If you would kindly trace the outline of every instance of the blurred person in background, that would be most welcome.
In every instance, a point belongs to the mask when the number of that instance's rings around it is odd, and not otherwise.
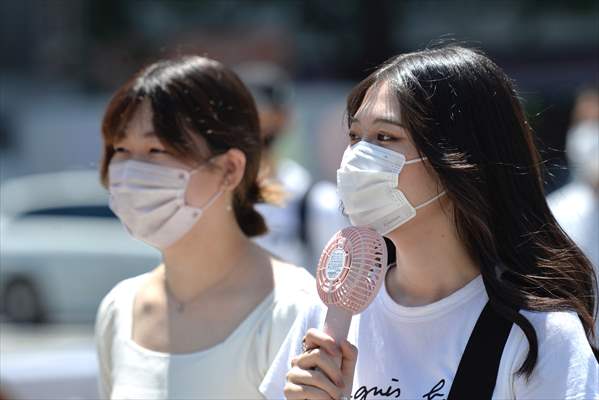
[[[104,150],[100,178],[110,192],[110,206],[132,236],[160,250],[164,261],[150,272],[120,282],[102,300],[96,319],[96,337],[100,368],[101,398],[168,399],[172,398],[241,399],[259,398],[258,386],[296,315],[298,302],[314,288],[313,279],[305,270],[278,260],[250,239],[267,231],[264,219],[254,207],[258,203],[275,199],[277,193],[258,179],[261,151],[258,115],[251,94],[235,74],[219,62],[197,55],[155,62],[144,68],[119,88],[109,103],[102,124]]]
[[[558,221],[565,230],[582,249],[595,267],[599,269],[599,89],[587,89],[580,93],[576,100],[573,112],[572,124],[566,135],[566,156],[568,160],[570,175],[570,183],[549,195],[548,200],[552,210]]]
[[[483,53],[454,44],[395,56],[363,80],[349,94],[347,103],[348,143],[337,176],[339,197],[353,225],[373,228],[395,243],[397,263],[388,269],[381,290],[366,310],[352,320],[347,339],[339,343],[321,330],[327,309],[319,300],[305,310],[297,320],[260,388],[267,398],[310,399],[324,398],[365,400],[379,397],[419,399],[599,399],[599,368],[596,348],[591,344],[597,284],[593,268],[577,246],[564,234],[550,211],[544,195],[539,153],[518,96],[510,78]]]
[[[582,250],[594,266],[599,275],[599,88],[582,90],[576,100],[572,115],[572,124],[566,135],[566,156],[568,161],[570,173],[570,183],[550,194],[548,200],[551,209],[559,223],[566,232]],[[599,320],[596,315],[595,327],[599,331]],[[599,340],[595,341],[599,346]]]
[[[307,169],[290,158],[276,157],[276,146],[289,129],[293,111],[293,84],[287,72],[278,65],[262,61],[253,61],[236,65],[234,69],[249,88],[256,100],[260,121],[263,150],[261,174],[264,179],[282,187],[285,193],[283,205],[258,204],[256,208],[264,217],[269,228],[268,233],[255,239],[259,244],[280,257],[291,262],[305,266],[312,274],[315,270],[315,266],[321,251],[331,236],[338,230],[350,224],[339,209],[339,201],[334,183],[326,181],[314,181]]]

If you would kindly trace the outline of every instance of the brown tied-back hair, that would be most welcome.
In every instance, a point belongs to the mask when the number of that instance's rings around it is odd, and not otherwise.
[[[593,323],[597,289],[596,277],[591,263],[557,223],[547,204],[543,187],[543,165],[534,141],[533,132],[527,120],[512,81],[502,70],[481,52],[453,44],[418,52],[400,55],[391,59],[357,85],[348,96],[347,106],[348,126],[362,103],[367,92],[373,86],[385,83],[390,85],[400,105],[401,121],[408,129],[422,157],[427,157],[453,205],[454,224],[471,257],[480,265],[483,279],[491,304],[502,316],[518,325],[523,331],[529,343],[528,355],[518,372],[530,376],[538,358],[538,341],[533,325],[517,310],[548,311],[573,311],[578,314],[591,344],[595,335]],[[597,349],[591,346],[597,358]]]
[[[198,138],[203,139],[211,152],[210,157],[222,154],[232,148],[241,150],[246,156],[246,166],[242,180],[234,192],[232,204],[236,219],[243,232],[249,237],[267,233],[265,219],[255,210],[254,205],[261,202],[277,202],[280,194],[277,188],[265,185],[258,178],[261,154],[258,114],[254,100],[249,91],[236,74],[219,62],[208,58],[192,55],[156,62],[143,68],[118,89],[108,104],[102,123],[104,146],[100,171],[102,184],[107,187],[109,183],[108,168],[114,153],[113,145],[125,136],[128,123],[141,103],[147,99],[152,107],[154,132],[162,144],[176,157],[195,166],[207,159],[199,155]]]

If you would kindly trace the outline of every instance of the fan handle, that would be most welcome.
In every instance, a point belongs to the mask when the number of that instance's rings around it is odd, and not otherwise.
[[[341,307],[334,305],[329,305],[325,319],[323,331],[328,335],[332,337],[338,345],[347,338],[353,314]]]

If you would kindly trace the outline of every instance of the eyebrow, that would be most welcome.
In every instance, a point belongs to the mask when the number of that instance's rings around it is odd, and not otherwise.
[[[143,138],[157,138],[157,136],[154,131],[148,131],[143,134],[142,135]],[[127,134],[124,132],[122,135],[115,140],[113,141],[113,145],[123,142],[127,137]]]
[[[380,118],[373,119],[373,123],[384,123],[398,126],[405,129],[407,127],[401,123],[399,121],[386,118]],[[360,123],[359,119],[355,118],[356,117],[351,117],[350,122],[353,123]]]

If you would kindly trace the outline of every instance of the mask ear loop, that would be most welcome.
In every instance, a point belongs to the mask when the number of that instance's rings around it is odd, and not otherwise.
[[[407,165],[416,163],[421,162],[428,159],[428,157],[421,157],[423,158],[418,158],[407,161],[404,162],[404,165]]]
[[[216,193],[212,195],[204,205],[198,208],[202,211],[202,212],[209,208],[224,192],[224,190],[222,187],[222,183],[220,188]],[[195,169],[189,172],[189,178],[190,180],[191,176],[197,172],[205,167],[214,157],[211,157],[206,160],[203,164],[199,166]]]
[[[201,207],[202,210],[205,210],[209,208],[224,192],[225,191],[221,188],[212,196],[211,197],[204,206]]]
[[[217,199],[221,195],[225,192],[225,189],[223,188],[223,184],[221,184],[221,188],[213,195],[203,207],[203,209],[206,209],[212,205]],[[228,177],[225,176],[223,179],[223,183],[228,186],[229,181]],[[227,208],[230,212],[231,208],[231,205],[228,205]]]
[[[414,207],[415,211],[426,206],[430,204],[441,197],[442,196],[446,194],[446,191],[442,191],[437,195],[430,199],[419,205]],[[407,161],[404,162],[404,165],[415,164],[413,163],[421,162],[428,159],[428,157],[424,157],[420,158],[414,159]]]
[[[442,191],[442,192],[430,199],[419,205],[413,208],[416,210],[417,210],[426,206],[430,204],[441,197],[442,196],[446,194],[446,191]]]

